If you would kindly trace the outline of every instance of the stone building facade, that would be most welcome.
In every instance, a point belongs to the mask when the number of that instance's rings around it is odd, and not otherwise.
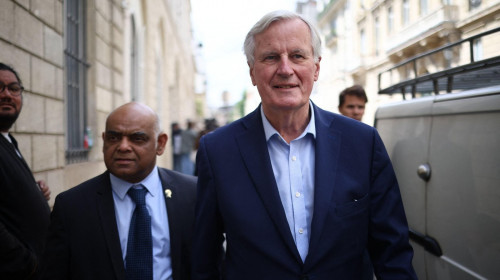
[[[133,100],[145,103],[158,112],[164,131],[170,134],[170,123],[174,121],[184,124],[187,119],[197,119],[195,101],[195,84],[196,68],[194,60],[189,0],[7,0],[0,2],[0,61],[14,67],[18,72],[25,88],[23,95],[24,107],[18,120],[11,131],[17,138],[22,152],[37,179],[44,179],[52,189],[52,201],[58,193],[104,171],[101,134],[105,126],[105,118],[112,110],[120,105]],[[158,161],[158,166],[171,167],[171,146],[169,141],[167,151]]]
[[[399,96],[378,95],[378,74],[407,59],[445,45],[495,28],[500,27],[500,0],[494,0],[330,0],[324,1],[324,7],[318,16],[318,26],[324,37],[324,48],[322,64],[317,93],[312,98],[328,110],[337,111],[339,93],[343,89],[354,84],[361,84],[365,89],[369,98],[363,121],[372,125],[377,107],[382,103],[402,98]],[[420,65],[420,74],[427,72],[431,73],[437,69],[442,69],[447,60],[454,62],[461,61],[466,63],[469,58],[467,50],[463,50],[446,55],[438,55]],[[500,36],[498,33],[475,43],[476,51],[484,58],[499,55]],[[410,77],[401,72],[399,77],[393,77],[393,83]]]

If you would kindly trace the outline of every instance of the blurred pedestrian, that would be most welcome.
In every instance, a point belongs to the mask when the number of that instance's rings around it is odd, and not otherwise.
[[[339,95],[339,103],[338,108],[340,113],[345,116],[361,121],[365,110],[365,106],[368,101],[367,95],[366,95],[365,91],[361,85],[355,85],[344,89]]]
[[[180,172],[190,175],[194,175],[194,162],[192,159],[192,154],[195,149],[195,144],[197,136],[197,133],[195,129],[195,124],[191,121],[187,121],[187,129],[181,131],[181,143],[180,154],[181,168]]]
[[[178,123],[174,122],[173,124],[172,122],[172,129],[171,136],[172,140],[173,156],[173,170],[180,172],[182,171],[182,158],[181,154],[182,140],[182,131]]]
[[[361,85],[355,85],[344,89],[339,95],[339,104],[338,108],[340,113],[345,116],[356,120],[361,121],[364,114],[365,109],[365,105],[368,101],[365,91]],[[373,280],[373,268],[367,251],[363,257],[363,261],[362,268],[363,274],[361,279],[368,280]]]

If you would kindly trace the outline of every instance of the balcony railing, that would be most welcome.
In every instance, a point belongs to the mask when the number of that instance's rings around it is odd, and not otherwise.
[[[401,46],[415,38],[421,38],[423,35],[431,30],[439,29],[440,26],[446,23],[458,21],[458,6],[448,5],[444,5],[439,9],[429,14],[395,34],[389,37],[385,47],[386,53],[391,53],[397,51]]]

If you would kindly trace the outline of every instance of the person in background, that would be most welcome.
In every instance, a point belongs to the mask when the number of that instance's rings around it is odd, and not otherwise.
[[[199,147],[200,139],[205,135],[213,131],[219,127],[219,126],[216,119],[214,118],[204,119],[204,129],[200,131],[199,132],[195,141],[195,151],[197,151]],[[195,163],[195,168],[194,173],[196,177],[198,174],[197,170],[197,166]]]
[[[345,116],[356,120],[361,121],[364,114],[365,105],[368,101],[365,91],[361,85],[355,85],[344,89],[339,95],[339,104],[338,108],[340,113]],[[368,280],[373,280],[373,269],[368,253],[365,253],[363,259],[363,274],[361,279]]]
[[[21,79],[15,70],[4,63],[0,63],[0,130],[1,134],[0,139],[0,279],[39,279],[40,258],[44,249],[45,239],[49,223],[50,208],[47,202],[50,198],[50,190],[44,181],[36,181],[28,165],[23,158],[17,145],[17,141],[9,131],[17,119],[21,111],[23,103],[23,87]]]
[[[195,142],[198,135],[194,128],[195,123],[191,121],[187,121],[187,129],[181,131],[181,146],[180,150],[181,164],[181,172],[190,175],[194,175],[194,163],[191,158],[192,153],[195,148]]]
[[[297,14],[286,11],[276,11],[267,14],[255,24],[246,37],[244,47],[252,83],[256,85],[262,101],[255,111],[202,137],[197,155],[198,186],[192,260],[193,280],[214,279],[240,280],[310,279],[319,280],[342,279],[361,280],[363,255],[368,251],[378,279],[417,279],[412,266],[413,250],[409,242],[409,231],[397,181],[390,160],[380,137],[375,129],[363,123],[320,109],[310,99],[313,86],[319,75],[321,56],[320,36],[311,23]],[[224,239],[226,243],[225,261],[220,262]]]
[[[348,117],[356,120],[361,121],[364,114],[365,109],[365,105],[368,101],[367,95],[366,95],[365,91],[361,85],[355,85],[344,89],[339,95],[339,104],[338,109],[341,114]]]
[[[173,159],[173,170],[180,172],[182,171],[182,158],[181,154],[182,140],[182,131],[178,123],[174,122],[173,124],[172,122],[172,137]]]
[[[44,279],[50,280],[67,279],[105,279],[150,280],[154,279],[179,280],[190,280],[190,254],[194,217],[196,177],[157,167],[155,158],[163,154],[168,138],[166,134],[161,131],[158,117],[151,108],[141,103],[132,102],[121,106],[111,112],[106,121],[106,130],[102,133],[104,162],[107,168],[106,172],[58,195],[55,200],[44,259]]]

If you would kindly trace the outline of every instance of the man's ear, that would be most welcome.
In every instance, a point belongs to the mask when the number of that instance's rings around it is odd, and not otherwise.
[[[256,86],[256,83],[254,79],[253,66],[249,64],[251,63],[248,62],[247,63],[249,67],[249,72],[251,79],[253,87],[254,86]]]
[[[105,140],[105,138],[106,132],[102,132],[102,136],[103,144],[102,150],[104,153],[105,144],[104,146]]]
[[[157,140],[156,154],[159,156],[163,154],[165,150],[166,144],[168,140],[168,135],[162,132],[158,135]]]
[[[316,69],[314,75],[314,81],[317,81],[319,77],[320,66],[320,62],[322,58],[323,57],[318,57],[318,61],[316,62],[315,63]]]

